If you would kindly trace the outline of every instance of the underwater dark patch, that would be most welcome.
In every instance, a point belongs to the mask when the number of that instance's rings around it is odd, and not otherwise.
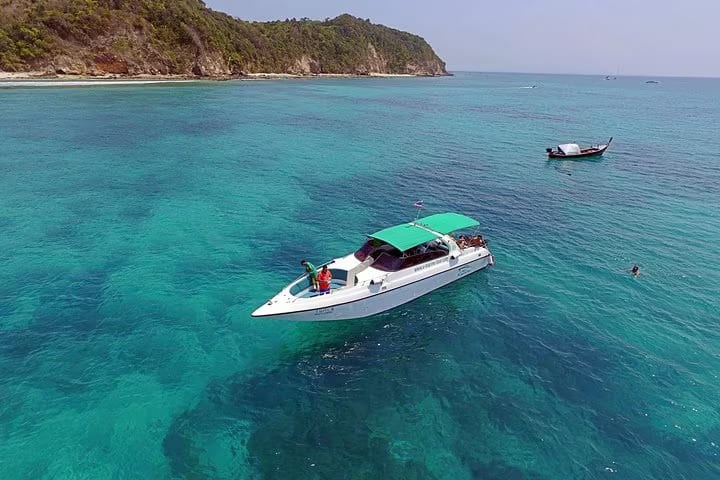
[[[507,464],[500,460],[496,460],[487,463],[479,462],[472,462],[469,466],[472,474],[472,478],[476,480],[550,480],[548,478],[530,470],[523,469]]]

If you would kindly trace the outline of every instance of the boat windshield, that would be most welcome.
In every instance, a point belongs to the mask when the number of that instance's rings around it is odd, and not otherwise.
[[[359,249],[354,253],[355,258],[362,262],[366,260],[369,255],[376,259],[383,253],[387,253],[397,257],[402,256],[402,253],[393,246],[379,240],[371,238]]]

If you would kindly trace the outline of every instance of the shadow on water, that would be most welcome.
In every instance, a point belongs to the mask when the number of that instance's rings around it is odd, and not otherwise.
[[[547,157],[545,161],[546,167],[551,167],[560,173],[563,173],[567,175],[571,175],[573,167],[579,163],[600,163],[603,159],[602,155],[598,157],[591,157],[579,160],[564,160],[548,158]]]
[[[277,362],[266,370],[231,377],[209,386],[198,406],[177,418],[172,424],[164,442],[164,449],[175,474],[182,477],[216,474],[226,467],[207,465],[210,455],[204,443],[219,436],[227,453],[218,457],[249,463],[254,471],[267,478],[355,478],[369,476],[388,478],[437,478],[423,459],[433,447],[444,446],[457,458],[466,474],[480,478],[542,478],[539,474],[504,463],[476,458],[477,432],[488,429],[485,412],[489,411],[495,427],[536,441],[537,437],[513,412],[516,408],[530,410],[523,400],[489,396],[494,385],[486,377],[485,365],[496,353],[486,351],[482,339],[474,341],[478,334],[476,320],[464,319],[463,305],[469,281],[447,287],[442,303],[431,294],[403,308],[407,314],[392,313],[378,316],[366,321],[301,325],[298,342],[282,352]],[[455,438],[424,429],[423,400],[438,397],[443,410],[449,413],[458,432]],[[403,434],[383,425],[388,415],[388,423],[419,436],[409,439],[415,456],[398,454],[397,436]],[[474,362],[448,378],[443,375],[444,361],[453,358],[476,358]],[[527,337],[519,337],[516,354],[527,349]],[[245,432],[228,439],[228,432],[236,429]],[[486,280],[478,287],[481,292],[487,289]],[[460,396],[448,392],[466,392]]]
[[[297,340],[280,353],[278,360],[265,370],[234,376],[209,386],[197,407],[184,413],[173,422],[164,441],[164,449],[175,474],[184,477],[211,472],[203,462],[209,454],[199,438],[214,438],[237,424],[247,432],[242,439],[228,442],[229,455],[233,456],[232,449],[245,451],[245,460],[264,478],[362,478],[379,475],[384,478],[434,478],[420,458],[400,458],[395,451],[393,434],[373,426],[370,420],[388,408],[409,408],[427,395],[427,387],[434,382],[432,365],[444,355],[442,344],[457,333],[462,323],[445,321],[461,313],[452,301],[441,303],[430,297],[424,297],[398,311],[357,321],[307,324],[298,324]],[[445,290],[448,296],[460,301],[461,291],[453,286]]]
[[[548,478],[528,469],[522,469],[508,464],[499,460],[495,460],[487,463],[475,462],[470,462],[470,468],[473,479],[492,479],[515,480],[544,480]]]
[[[324,478],[351,478],[350,473],[374,473],[391,478],[402,478],[403,471],[419,470],[409,478],[429,478],[419,464],[405,465],[393,460],[390,455],[389,439],[374,435],[365,422],[374,409],[382,407],[385,400],[364,392],[369,388],[364,373],[369,368],[378,368],[377,361],[372,360],[372,355],[381,355],[381,348],[373,348],[366,337],[356,336],[337,346],[303,352],[292,362],[286,361],[262,374],[233,377],[209,387],[199,405],[176,419],[170,428],[163,444],[174,474],[184,477],[189,477],[204,471],[201,459],[207,456],[207,450],[199,438],[216,438],[235,425],[242,429],[252,428],[251,432],[243,434],[244,442],[227,442],[226,449],[246,450],[246,461],[264,478],[315,478],[317,474]]]

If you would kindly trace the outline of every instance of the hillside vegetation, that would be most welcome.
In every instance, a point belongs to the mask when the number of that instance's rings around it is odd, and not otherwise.
[[[347,15],[321,21],[291,19],[272,22],[246,22],[210,9],[200,0],[0,0],[0,70],[11,71],[41,70],[50,73],[81,74],[146,74],[220,76],[260,72],[305,74],[314,73],[348,73],[353,74],[386,73],[429,75],[445,75],[445,64],[421,37],[389,28]]]

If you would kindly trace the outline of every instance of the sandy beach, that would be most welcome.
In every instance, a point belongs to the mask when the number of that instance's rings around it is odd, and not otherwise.
[[[131,82],[135,81],[150,82],[208,81],[247,80],[307,79],[318,78],[412,78],[421,76],[408,74],[395,74],[371,73],[366,75],[348,74],[298,74],[282,73],[260,72],[234,76],[209,76],[203,77],[187,75],[119,75],[115,74],[97,75],[77,75],[55,74],[42,71],[10,72],[0,71],[0,82],[21,81],[70,81],[81,82],[114,81]]]
[[[115,74],[97,75],[78,75],[56,74],[42,71],[8,72],[0,71],[0,81],[44,80],[68,80],[83,81],[106,80],[118,80],[167,81],[192,80],[204,80],[213,78],[207,78],[183,75],[119,75]]]
[[[250,73],[238,78],[243,79],[281,79],[285,78],[289,79],[306,78],[365,78],[369,77],[380,78],[407,77],[417,77],[417,75],[405,74],[394,74],[370,73],[366,75],[350,74],[331,74],[327,73],[315,74],[299,74],[277,73]]]

